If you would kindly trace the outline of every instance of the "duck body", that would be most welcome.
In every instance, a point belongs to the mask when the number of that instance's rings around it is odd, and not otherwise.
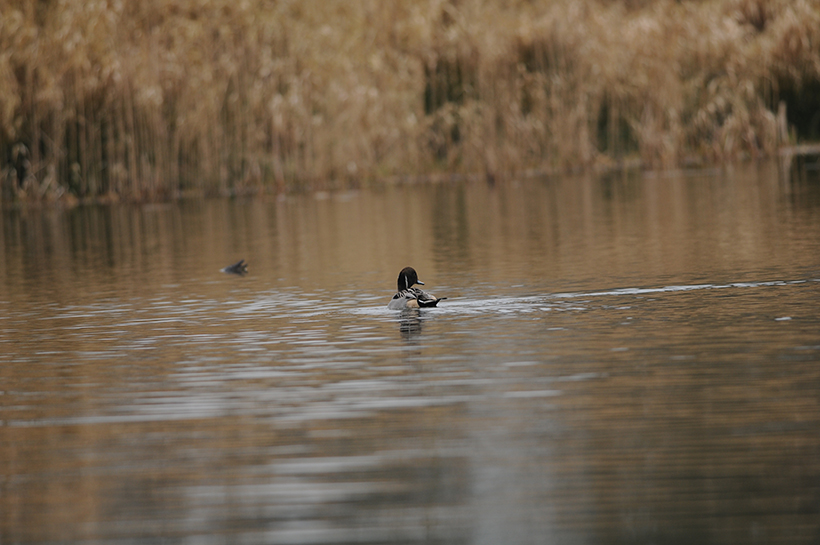
[[[245,275],[248,271],[248,266],[243,259],[238,262],[234,264],[224,268],[220,271],[230,274]]]
[[[392,310],[399,310],[407,308],[428,308],[437,306],[439,301],[446,299],[446,297],[438,298],[418,288],[413,287],[415,284],[424,285],[418,278],[416,271],[411,267],[405,267],[399,274],[397,285],[398,290],[389,303],[388,308]]]

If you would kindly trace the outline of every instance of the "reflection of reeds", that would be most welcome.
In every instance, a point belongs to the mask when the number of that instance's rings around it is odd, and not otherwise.
[[[724,0],[709,2],[559,0],[544,3],[494,0],[365,1],[153,0],[138,2],[35,2],[7,0],[0,5],[0,179],[3,197],[60,195],[159,198],[192,192],[209,194],[280,190],[325,180],[345,180],[446,171],[488,173],[609,163],[633,156],[649,166],[673,166],[692,161],[724,161],[773,153],[778,132],[774,112],[784,96],[796,112],[817,111],[820,100],[810,89],[820,89],[820,6],[807,0]]]

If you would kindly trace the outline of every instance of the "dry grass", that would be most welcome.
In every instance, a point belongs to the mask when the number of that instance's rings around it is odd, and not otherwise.
[[[137,199],[169,198],[187,193],[226,194],[281,191],[306,185],[359,182],[388,176],[445,172],[501,174],[514,171],[614,164],[633,157],[654,168],[771,155],[777,144],[775,112],[782,97],[800,115],[820,109],[820,5],[814,0],[621,1],[433,0],[410,2],[395,0],[83,0],[0,0],[0,182],[3,200],[70,196]],[[813,122],[792,118],[798,129]]]

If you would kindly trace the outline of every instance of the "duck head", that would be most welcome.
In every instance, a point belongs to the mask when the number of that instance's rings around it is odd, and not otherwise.
[[[424,283],[418,280],[417,272],[411,267],[404,267],[399,274],[397,284],[399,292],[406,290],[413,286],[415,284],[424,285]]]

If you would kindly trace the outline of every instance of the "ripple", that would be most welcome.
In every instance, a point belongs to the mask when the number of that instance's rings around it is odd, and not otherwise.
[[[554,294],[548,297],[560,299],[568,299],[582,297],[598,297],[622,295],[640,295],[658,293],[670,293],[685,292],[701,290],[718,290],[734,288],[751,288],[785,286],[801,284],[811,281],[820,283],[820,279],[800,279],[802,280],[780,281],[738,282],[723,284],[708,284],[676,285],[653,288],[640,288],[636,287],[626,288],[620,288],[602,291],[579,292],[575,293],[571,292]]]

